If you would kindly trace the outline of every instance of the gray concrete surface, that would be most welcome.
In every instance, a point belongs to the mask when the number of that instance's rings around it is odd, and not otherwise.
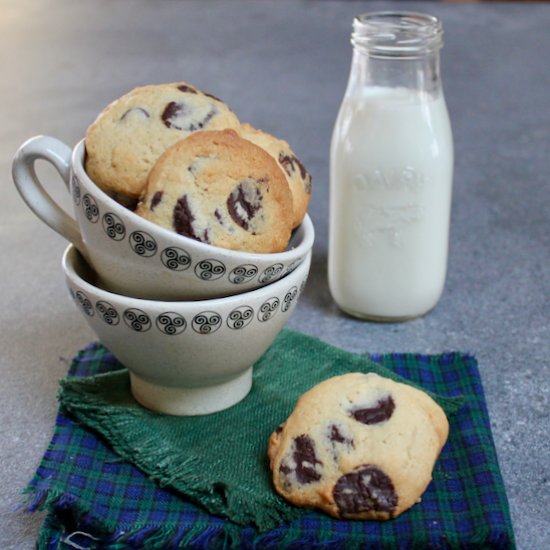
[[[288,140],[313,174],[315,191],[310,211],[318,232],[309,284],[289,325],[355,352],[464,350],[478,357],[519,548],[539,550],[550,548],[550,445],[549,440],[550,358],[550,74],[548,67],[550,8],[548,4],[473,4],[325,1],[201,1],[91,0],[0,0],[0,155],[1,199],[0,390],[0,549],[32,549],[42,516],[13,512],[49,441],[55,416],[57,380],[65,374],[69,359],[93,336],[68,298],[60,267],[60,257],[67,243],[36,219],[15,192],[10,175],[12,156],[21,142],[38,133],[54,135],[72,146],[104,105],[136,85],[183,79],[225,99],[242,119]],[[352,319],[337,311],[327,287],[328,148],[332,127],[347,78],[351,52],[348,38],[352,17],[362,11],[393,7],[429,11],[443,18],[447,38],[441,59],[446,95],[454,127],[456,162],[449,272],[445,293],[436,309],[426,317],[403,324],[378,325]],[[69,204],[52,169],[39,168],[51,192]]]

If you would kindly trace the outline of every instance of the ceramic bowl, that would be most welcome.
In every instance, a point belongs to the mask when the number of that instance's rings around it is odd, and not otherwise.
[[[212,413],[230,407],[245,397],[251,388],[252,378],[252,366],[264,353],[284,326],[295,307],[308,275],[311,258],[311,253],[288,275],[266,286],[241,294],[223,298],[197,301],[159,301],[133,298],[110,292],[98,286],[94,273],[74,246],[70,245],[64,253],[62,264],[70,293],[79,310],[99,339],[129,371],[133,396],[138,402],[151,410],[174,415],[195,415]]]
[[[101,285],[115,293],[156,300],[192,300],[227,296],[249,291],[273,282],[286,276],[302,262],[312,248],[314,237],[313,225],[308,215],[295,231],[286,251],[272,254],[249,253],[218,248],[177,234],[142,218],[101,191],[87,175],[84,168],[85,144],[82,140],[72,151],[57,139],[46,136],[36,136],[21,146],[14,159],[12,173],[16,186],[28,205],[40,219],[75,245],[98,275]],[[71,194],[76,219],[72,218],[59,207],[41,185],[34,169],[34,162],[38,159],[49,161],[57,169]]]

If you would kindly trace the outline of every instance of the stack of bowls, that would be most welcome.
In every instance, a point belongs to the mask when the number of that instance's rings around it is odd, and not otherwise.
[[[22,145],[13,161],[13,179],[23,198],[39,218],[71,242],[63,256],[62,265],[71,296],[81,313],[100,340],[129,371],[133,396],[145,407],[165,414],[186,415],[209,414],[232,406],[248,395],[252,382],[252,367],[272,343],[287,321],[305,284],[310,267],[314,230],[308,215],[294,232],[287,251],[274,254],[260,254],[222,249],[181,236],[141,218],[105,194],[90,180],[84,169],[85,146],[83,140],[72,150],[52,137],[38,136]],[[34,162],[44,158],[57,168],[71,195],[76,219],[64,212],[45,191],[35,173]]]

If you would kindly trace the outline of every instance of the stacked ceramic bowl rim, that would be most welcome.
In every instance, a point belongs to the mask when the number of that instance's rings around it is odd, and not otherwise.
[[[103,344],[129,369],[133,396],[144,406],[158,412],[177,415],[209,414],[234,405],[249,393],[252,381],[252,366],[273,342],[295,307],[308,275],[314,238],[313,226],[308,214],[294,231],[286,252],[261,254],[221,249],[171,232],[142,218],[115,201],[95,185],[84,170],[85,144],[83,140],[71,151],[64,143],[47,136],[37,136],[22,145],[14,159],[13,176],[16,186],[29,206],[42,220],[72,243],[64,252],[62,264],[70,294],[87,322]],[[56,167],[67,186],[73,203],[75,219],[64,213],[42,187],[34,170],[34,161],[44,158]]]

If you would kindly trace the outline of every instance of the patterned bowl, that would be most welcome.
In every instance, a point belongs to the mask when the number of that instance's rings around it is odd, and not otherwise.
[[[252,381],[252,366],[268,348],[285,324],[294,308],[308,276],[311,259],[311,253],[289,274],[273,283],[245,293],[223,298],[195,301],[158,301],[134,298],[110,292],[98,286],[95,274],[75,247],[71,244],[64,253],[62,264],[71,296],[89,325],[103,343],[129,369],[132,392],[136,400],[144,406],[156,411],[176,415],[192,415],[207,414],[227,408],[244,398],[250,390]]]
[[[250,253],[223,249],[185,237],[161,227],[137,215],[114,200],[98,188],[84,170],[85,142],[81,141],[72,152],[65,144],[54,138],[46,136],[35,136],[22,145],[14,158],[12,174],[15,184],[27,204],[40,219],[76,246],[96,272],[103,287],[120,294],[156,300],[195,300],[233,295],[266,285],[287,275],[300,264],[311,250],[314,239],[314,227],[308,215],[294,232],[286,252],[270,254]],[[71,194],[74,205],[75,220],[63,211],[41,185],[34,169],[34,162],[38,159],[46,160],[56,168]]]

